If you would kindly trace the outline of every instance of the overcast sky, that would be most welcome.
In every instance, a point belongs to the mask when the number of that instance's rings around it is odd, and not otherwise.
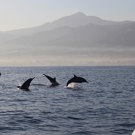
[[[66,15],[69,15],[79,11],[83,12],[88,15],[92,16],[96,16],[100,17],[104,19],[119,21],[126,20],[134,20],[135,22],[135,0],[0,0],[0,31],[5,31],[9,30],[22,28],[35,26],[38,25],[53,21]]]

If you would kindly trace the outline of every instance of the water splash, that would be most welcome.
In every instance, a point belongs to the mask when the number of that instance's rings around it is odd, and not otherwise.
[[[65,87],[69,89],[74,89],[75,87],[75,83],[71,83],[67,86]]]
[[[135,128],[134,131],[133,130],[132,135],[135,135]]]

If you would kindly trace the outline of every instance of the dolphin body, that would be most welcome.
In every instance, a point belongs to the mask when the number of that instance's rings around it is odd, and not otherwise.
[[[66,85],[67,86],[71,83],[81,83],[86,82],[87,83],[89,82],[85,79],[81,77],[79,77],[75,75],[74,76],[74,77],[69,80]]]
[[[51,83],[50,87],[54,87],[60,85],[56,80],[55,76],[54,78],[53,78],[45,74],[43,74]]]
[[[29,88],[30,84],[35,77],[31,78],[30,78],[24,82],[21,86],[17,86],[18,88],[26,91],[29,91]]]

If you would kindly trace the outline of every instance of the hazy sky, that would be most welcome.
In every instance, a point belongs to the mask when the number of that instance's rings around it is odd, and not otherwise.
[[[135,22],[135,0],[0,0],[0,31],[2,31],[21,28],[27,27],[31,27],[37,25],[44,24],[42,23],[50,22],[63,16],[72,14],[79,11],[83,12],[88,15],[92,16],[96,16],[100,17],[104,19],[121,21],[122,20],[134,20]]]

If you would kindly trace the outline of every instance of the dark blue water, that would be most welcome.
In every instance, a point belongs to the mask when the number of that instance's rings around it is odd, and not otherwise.
[[[20,67],[16,68],[1,67],[0,72],[3,74],[0,78],[0,135],[122,135],[130,135],[135,127],[135,67],[32,67],[22,68]],[[74,75],[72,74],[76,74],[85,78],[90,82],[87,84],[81,84],[75,85],[74,89],[65,89],[66,82]],[[36,77],[31,84],[30,88],[31,90],[30,92],[22,91],[17,89],[16,85],[23,83],[27,78],[36,76]],[[58,87],[52,88],[48,88],[49,83],[47,79],[42,75],[44,73],[56,77],[59,83],[62,83]]]

